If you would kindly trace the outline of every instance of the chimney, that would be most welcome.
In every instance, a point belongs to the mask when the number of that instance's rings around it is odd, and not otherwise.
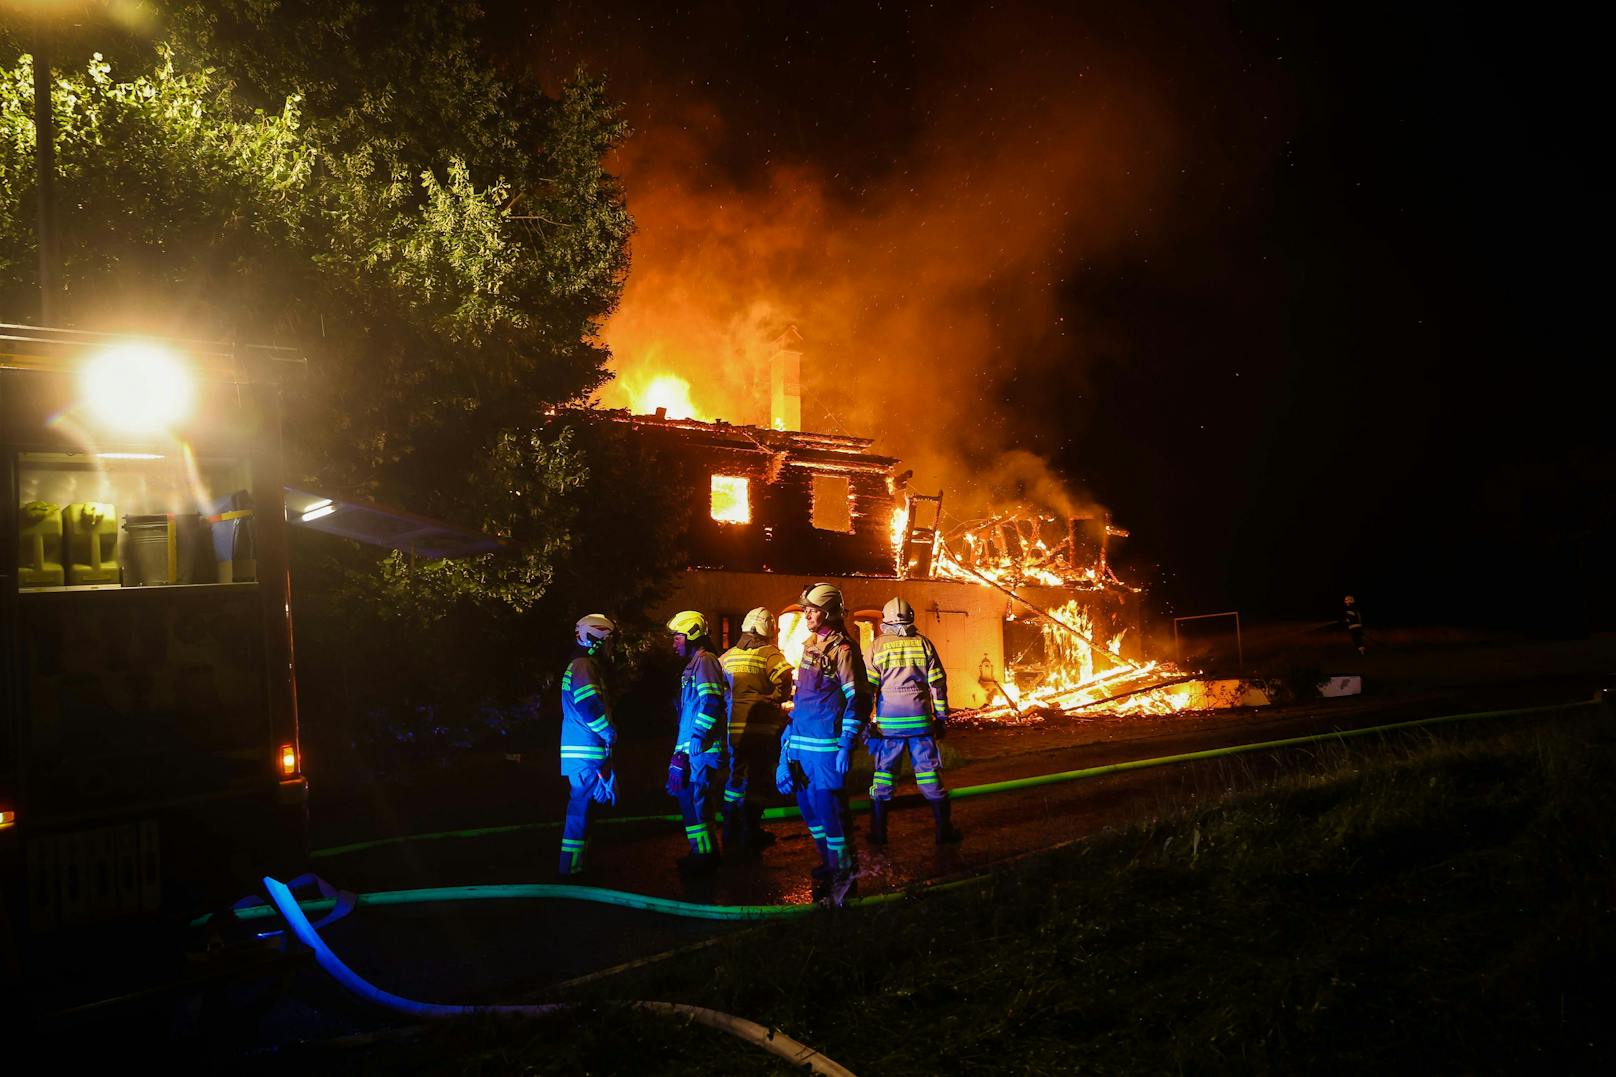
[[[775,430],[800,430],[802,424],[800,374],[802,353],[798,349],[803,339],[795,325],[791,325],[774,342],[775,349],[770,360],[770,380],[771,392],[770,425]]]

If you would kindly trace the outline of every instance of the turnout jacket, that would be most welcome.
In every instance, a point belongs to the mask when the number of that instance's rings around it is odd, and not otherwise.
[[[598,772],[608,758],[616,736],[609,703],[606,697],[606,685],[598,662],[590,654],[578,653],[571,661],[562,676],[561,691],[563,717],[560,744],[560,772],[564,775]]]
[[[717,657],[710,650],[700,649],[689,659],[681,674],[679,704],[680,717],[676,750],[688,752],[693,767],[716,764],[725,742],[725,685],[723,672]]]
[[[791,723],[783,744],[787,758],[798,760],[805,767],[832,766],[837,749],[854,745],[871,710],[871,692],[860,653],[840,626],[826,626],[806,640],[798,670]]]
[[[777,734],[781,715],[780,705],[792,697],[792,667],[778,647],[757,637],[743,637],[742,641],[721,655],[720,663],[728,690],[728,731],[732,740],[742,737],[751,722],[755,726],[764,726],[769,733]],[[761,641],[748,647],[753,640]]]
[[[867,676],[875,694],[875,715],[872,734],[899,738],[930,734],[932,720],[944,721],[948,713],[946,676],[938,653],[931,641],[910,626],[883,625],[883,632],[872,644]]]

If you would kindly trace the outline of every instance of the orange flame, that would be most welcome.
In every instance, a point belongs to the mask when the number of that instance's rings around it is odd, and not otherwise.
[[[749,497],[749,481],[745,477],[715,474],[711,478],[711,517],[717,522],[745,524],[751,521]]]

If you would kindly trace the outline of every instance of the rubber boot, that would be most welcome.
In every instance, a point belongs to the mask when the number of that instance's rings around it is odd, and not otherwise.
[[[960,842],[964,835],[951,825],[951,800],[946,797],[930,801],[936,828],[935,842],[938,846]]]
[[[856,868],[839,869],[832,875],[825,898],[828,905],[835,908],[842,908],[849,901],[857,896],[857,881]]]
[[[887,818],[890,805],[889,801],[878,799],[871,799],[871,818],[869,834],[869,840],[872,845],[879,846],[885,845],[887,841]]]
[[[815,903],[823,902],[828,898],[835,872],[831,868],[822,865],[811,869],[811,900]]]
[[[716,871],[722,862],[718,852],[706,853],[697,853],[693,852],[677,860],[677,869],[680,875],[688,877],[699,877],[709,875]]]
[[[761,851],[776,843],[776,837],[763,827],[764,808],[750,799],[745,802],[746,812],[746,839],[754,850]]]
[[[742,802],[732,802],[725,805],[721,837],[722,847],[736,857],[745,858],[748,851],[747,828],[747,820],[742,809]]]

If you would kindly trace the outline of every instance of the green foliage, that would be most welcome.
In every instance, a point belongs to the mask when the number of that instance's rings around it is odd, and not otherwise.
[[[621,447],[591,460],[580,435],[544,425],[556,406],[584,400],[607,378],[598,331],[620,295],[632,222],[604,158],[628,133],[602,85],[580,70],[550,96],[525,72],[505,70],[490,57],[475,4],[433,0],[176,0],[155,5],[166,19],[160,42],[142,41],[89,19],[56,35],[52,92],[66,321],[74,327],[295,345],[311,357],[307,374],[287,386],[288,481],[475,526],[508,540],[505,551],[470,563],[419,564],[326,540],[295,544],[300,634],[349,651],[379,708],[423,705],[437,676],[446,699],[466,706],[531,690],[531,679],[491,664],[536,638],[553,639],[581,612],[649,593],[670,556],[661,544],[667,512],[588,545],[577,537],[633,506],[639,476],[613,467]],[[37,308],[32,60],[15,36],[0,33],[16,50],[0,70],[0,309],[17,321]],[[404,654],[422,658],[414,679],[385,676]],[[328,664],[304,646],[299,659],[316,681]]]

